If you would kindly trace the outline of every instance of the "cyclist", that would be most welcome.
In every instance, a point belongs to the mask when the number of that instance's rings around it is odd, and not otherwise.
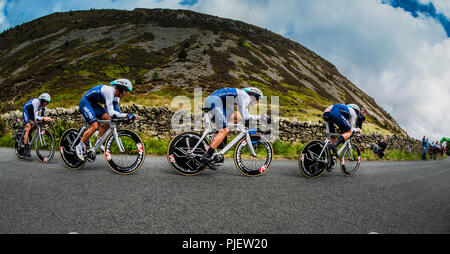
[[[110,120],[114,117],[119,118],[127,118],[131,120],[138,120],[137,116],[130,114],[120,112],[119,105],[120,99],[124,97],[127,93],[132,91],[132,83],[126,79],[117,79],[109,84],[113,86],[103,85],[99,85],[91,89],[85,93],[80,102],[80,110],[86,122],[90,125],[88,130],[83,135],[80,142],[76,147],[76,155],[80,160],[84,161],[84,157],[83,155],[85,148],[85,143],[95,131],[99,128],[98,119],[105,120]],[[95,145],[99,144],[98,143],[109,128],[108,124],[101,124],[99,131],[98,138]],[[101,104],[105,104],[106,109],[100,105]],[[104,150],[103,144],[100,150]]]
[[[224,88],[216,91],[205,100],[205,107],[212,110],[214,116],[214,120],[219,130],[218,134],[214,138],[210,147],[206,153],[201,159],[210,169],[217,170],[213,162],[212,156],[226,138],[231,131],[227,127],[229,123],[237,123],[238,119],[238,115],[235,111],[235,106],[236,104],[241,117],[246,121],[255,121],[260,120],[265,121],[270,124],[272,119],[266,115],[258,116],[250,115],[248,108],[250,106],[256,105],[263,96],[262,90],[254,87],[249,88],[240,89],[234,88]]]
[[[29,100],[23,107],[23,115],[24,121],[26,128],[26,130],[23,141],[25,146],[25,150],[24,152],[27,157],[31,157],[31,146],[32,145],[28,144],[29,140],[29,135],[31,131],[32,127],[32,122],[40,121],[41,120],[46,122],[50,122],[53,120],[49,117],[45,117],[45,111],[46,107],[51,100],[51,96],[47,93],[43,93],[37,98]],[[38,114],[39,111],[41,111],[41,115]]]
[[[330,133],[336,133],[334,125],[335,123],[343,133],[339,138],[332,138],[329,146],[332,151],[336,157],[338,156],[337,147],[351,137],[354,132],[361,133],[362,124],[365,120],[365,112],[359,108],[360,107],[354,104],[345,105],[336,103],[330,106],[324,111],[323,118],[326,122]]]

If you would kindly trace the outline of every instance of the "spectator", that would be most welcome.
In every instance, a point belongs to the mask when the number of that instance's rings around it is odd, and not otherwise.
[[[426,139],[425,135],[422,140],[422,160],[426,160],[426,156],[427,150],[428,139]]]
[[[387,137],[384,137],[378,144],[379,149],[378,150],[378,156],[381,160],[385,154],[385,151],[387,147]]]

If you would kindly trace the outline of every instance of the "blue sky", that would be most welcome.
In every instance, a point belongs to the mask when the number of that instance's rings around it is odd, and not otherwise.
[[[304,45],[334,64],[344,76],[374,99],[393,116],[408,133],[417,139],[426,135],[438,141],[443,136],[450,136],[450,118],[448,102],[450,97],[450,0],[259,0],[76,0],[0,0],[0,31],[54,12],[110,8],[114,9],[155,8],[188,9],[199,12],[243,21],[278,33]]]

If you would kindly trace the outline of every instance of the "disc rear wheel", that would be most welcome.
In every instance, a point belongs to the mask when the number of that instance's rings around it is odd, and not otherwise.
[[[320,176],[330,164],[330,154],[329,149],[322,150],[324,147],[324,143],[319,141],[313,141],[305,145],[300,154],[299,159],[299,168],[301,172],[305,177],[310,178],[316,178]]]
[[[209,144],[206,139],[202,140],[199,146],[194,150],[193,149],[202,137],[198,134],[193,132],[187,132],[179,135],[174,138],[169,145],[167,153],[168,161],[173,170],[181,175],[192,176],[198,175],[202,173],[207,167],[199,160],[206,152],[209,148]]]
[[[81,168],[85,165],[86,161],[80,161],[76,154],[75,147],[79,142],[74,143],[76,138],[78,134],[78,130],[74,129],[69,129],[61,136],[60,145],[60,154],[63,161],[66,166],[67,167],[72,170],[77,170]]]

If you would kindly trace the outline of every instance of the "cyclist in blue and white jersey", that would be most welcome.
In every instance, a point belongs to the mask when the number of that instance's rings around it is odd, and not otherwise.
[[[238,119],[238,115],[235,111],[235,105],[237,105],[238,111],[243,119],[244,121],[253,120],[263,120],[270,124],[271,118],[266,115],[259,116],[249,115],[249,107],[257,104],[259,100],[264,96],[260,89],[253,87],[241,89],[233,88],[224,88],[216,91],[205,100],[205,107],[210,108],[212,113],[214,114],[215,122],[219,130],[218,134],[214,138],[207,153],[202,157],[202,161],[211,169],[216,170],[216,168],[211,157],[226,138],[230,132],[228,128],[228,123],[237,123]]]
[[[137,116],[130,114],[120,112],[119,105],[120,99],[126,95],[127,93],[132,91],[132,83],[126,79],[119,79],[109,83],[113,86],[103,85],[99,85],[91,89],[85,93],[80,102],[80,110],[86,122],[90,125],[88,130],[84,134],[81,139],[81,141],[76,147],[76,155],[80,160],[84,161],[84,157],[83,155],[85,147],[85,143],[95,131],[99,128],[98,119],[105,120],[111,120],[112,117],[119,118],[127,118],[131,120],[136,120]],[[97,144],[109,128],[108,124],[102,124],[100,127],[96,146]],[[106,108],[102,107],[100,104],[104,104]],[[104,150],[103,145],[100,149]]]
[[[32,145],[28,144],[29,140],[29,135],[31,131],[32,127],[31,122],[40,121],[50,122],[53,120],[49,117],[45,117],[45,111],[46,107],[51,100],[51,96],[47,93],[43,93],[37,98],[29,100],[23,107],[23,117],[26,128],[24,139],[25,150],[24,152],[27,157],[31,157],[31,146]],[[39,115],[39,111],[42,113]]]
[[[362,125],[365,120],[365,112],[360,110],[359,106],[352,104],[347,105],[339,104],[333,104],[324,111],[323,118],[326,122],[330,133],[336,133],[334,125],[335,123],[343,133],[336,141],[336,138],[332,138],[329,147],[337,158],[337,146],[343,143],[352,136],[353,132],[361,133]]]

